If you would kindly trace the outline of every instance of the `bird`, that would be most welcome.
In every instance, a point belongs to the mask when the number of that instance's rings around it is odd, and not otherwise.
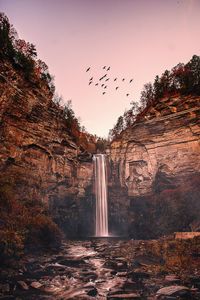
[[[125,81],[125,78],[123,78],[122,81]]]
[[[107,87],[107,86],[108,85],[104,86],[104,89],[108,88]]]
[[[134,80],[132,78],[129,83],[130,83]]]
[[[129,95],[127,92],[126,96],[128,97]]]
[[[116,78],[113,80],[116,81],[118,79]]]
[[[96,83],[95,86],[98,86],[98,83]]]
[[[105,85],[103,84],[100,86],[103,87]]]
[[[107,70],[108,72],[110,69],[110,67],[108,67]]]
[[[107,81],[111,78],[108,78],[104,81]]]
[[[92,84],[92,80],[91,82],[90,80],[89,85]]]
[[[117,90],[119,88],[118,85],[115,89]]]
[[[106,69],[106,66],[104,66],[103,69]]]
[[[90,80],[91,82],[93,79],[93,77],[91,77]]]
[[[101,93],[104,95],[106,92]]]
[[[87,68],[86,72],[87,72],[91,69],[89,68],[91,67]]]
[[[99,79],[101,81],[103,79],[108,75],[106,74]]]

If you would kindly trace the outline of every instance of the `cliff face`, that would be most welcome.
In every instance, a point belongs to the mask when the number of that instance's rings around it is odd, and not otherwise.
[[[117,223],[118,230],[125,234],[129,232],[132,236],[142,238],[149,237],[153,237],[178,230],[190,230],[189,226],[200,219],[200,204],[199,200],[200,192],[200,143],[199,139],[200,131],[199,123],[200,109],[200,97],[183,97],[176,96],[165,98],[154,107],[149,108],[144,118],[131,128],[124,131],[119,139],[112,142],[110,150],[110,164],[111,168],[109,193],[110,197],[111,219],[111,227],[115,228]]]
[[[14,70],[8,62],[1,62],[0,67],[1,72],[0,77],[0,184],[9,183],[15,192],[13,196],[21,199],[22,201],[26,199],[41,200],[47,204],[51,209],[56,220],[71,235],[76,235],[80,225],[84,234],[91,234],[89,228],[94,228],[91,224],[93,221],[93,209],[92,180],[93,168],[91,154],[86,151],[83,147],[79,147],[71,134],[70,134],[60,110],[51,100],[52,96],[47,86],[40,81],[40,85],[35,85],[34,82],[27,82],[20,73]],[[84,218],[85,213],[90,218]],[[87,222],[91,222],[89,227]]]
[[[130,235],[136,238],[152,238],[175,231],[190,230],[200,223],[200,150],[199,135],[200,97],[190,96],[186,97],[174,96],[164,98],[153,107],[149,107],[137,123],[131,128],[124,131],[119,138],[112,142],[108,151],[108,172],[109,182],[108,191],[110,231],[114,234]],[[68,236],[85,236],[93,234],[94,222],[95,198],[93,190],[93,165],[91,152],[95,153],[95,145],[88,144],[84,136],[81,143],[77,143],[75,136],[70,132],[60,109],[51,100],[52,96],[46,84],[42,81],[38,83],[26,81],[21,73],[13,69],[9,62],[0,62],[0,187],[8,184],[12,187],[13,195],[21,201],[29,199],[43,201],[50,209],[54,218]]]

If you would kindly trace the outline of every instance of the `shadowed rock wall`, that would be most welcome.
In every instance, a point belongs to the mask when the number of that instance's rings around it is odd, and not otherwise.
[[[130,234],[134,237],[139,238],[149,238],[179,230],[189,230],[192,223],[200,219],[200,203],[199,199],[200,193],[200,139],[199,141],[200,129],[199,125],[200,119],[200,97],[183,97],[180,99],[176,97],[161,100],[166,103],[162,107],[162,103],[159,104],[159,108],[149,111],[145,119],[141,122],[136,124],[131,128],[124,131],[119,139],[112,142],[110,150],[110,169],[111,167],[109,190],[109,198],[111,210],[111,228],[115,225],[122,234]],[[168,111],[173,103],[178,103],[175,110]]]
[[[83,146],[79,147],[67,128],[66,123],[61,111],[52,101],[52,95],[47,86],[41,80],[40,85],[35,85],[34,82],[27,82],[20,73],[14,70],[8,62],[1,62],[0,67],[1,72],[0,75],[0,185],[3,186],[8,183],[12,187],[13,193],[13,197],[17,197],[22,201],[29,199],[41,200],[51,209],[55,219],[68,234],[73,235],[77,235],[78,230],[81,234],[90,234],[93,227],[93,207],[94,199],[92,191],[92,180],[93,172],[92,155],[85,150]]]

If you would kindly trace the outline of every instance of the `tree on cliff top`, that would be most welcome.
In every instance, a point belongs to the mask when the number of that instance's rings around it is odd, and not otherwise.
[[[125,129],[133,125],[137,118],[142,114],[144,115],[147,108],[157,103],[164,97],[172,95],[177,93],[181,95],[200,95],[200,56],[194,55],[187,64],[180,63],[174,67],[171,71],[167,70],[159,77],[158,74],[155,78],[153,84],[150,82],[145,84],[141,93],[140,101],[139,105],[135,102],[131,102],[132,106],[130,110],[126,111],[123,115],[119,117],[116,123],[109,133],[109,137],[111,140],[118,137],[121,132]]]
[[[35,45],[18,38],[17,33],[13,26],[9,22],[8,18],[4,13],[0,13],[0,58],[5,58],[9,59],[12,64],[14,68],[23,70],[24,77],[28,80],[34,79],[38,78],[44,80],[47,84],[53,94],[55,89],[53,82],[53,78],[49,73],[48,68],[46,64],[40,60],[37,60],[37,54]]]

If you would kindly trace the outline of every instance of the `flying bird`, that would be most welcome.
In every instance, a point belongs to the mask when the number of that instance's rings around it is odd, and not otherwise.
[[[87,72],[91,69],[89,68],[91,67],[87,68],[86,72]]]
[[[118,85],[116,88],[116,91],[119,87]]]
[[[89,85],[92,84],[92,80],[91,82],[90,80]]]
[[[107,81],[111,78],[108,78],[104,81]]]
[[[106,92],[101,93],[104,95]]]
[[[99,79],[101,81],[103,79],[108,75],[106,74]]]
[[[110,67],[108,67],[107,70],[108,72],[110,69]]]
[[[96,83],[95,86],[98,86],[98,83]]]
[[[132,78],[129,83],[130,83],[134,80]]]
[[[116,81],[118,79],[116,78],[113,80]]]
[[[103,69],[106,69],[106,66],[104,66]]]
[[[126,96],[128,97],[129,95],[127,92]]]
[[[105,85],[103,84],[100,86],[103,87]]]
[[[93,77],[91,77],[89,81],[92,81],[93,79]]]
[[[122,81],[125,81],[125,78],[123,78]]]
[[[104,88],[105,90],[107,88],[107,84]]]

